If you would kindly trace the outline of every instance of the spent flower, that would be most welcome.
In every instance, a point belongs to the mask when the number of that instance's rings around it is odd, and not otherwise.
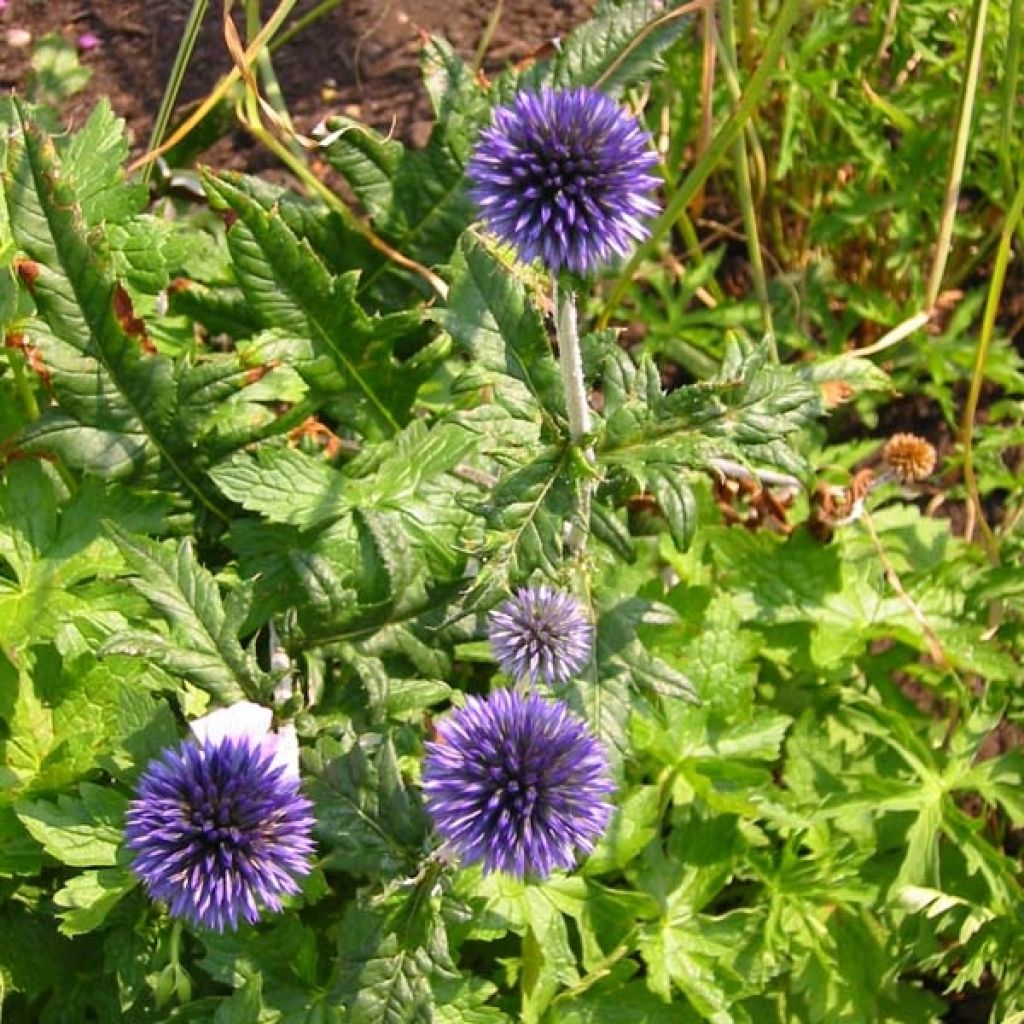
[[[572,869],[579,855],[589,853],[606,829],[612,812],[606,798],[614,789],[603,748],[585,723],[562,702],[509,690],[497,690],[485,699],[469,696],[465,705],[437,723],[437,741],[428,742],[422,777],[426,805],[439,833],[466,863],[482,862],[485,872],[499,871],[521,878],[528,875],[545,879],[555,868]]]
[[[935,448],[926,440],[910,433],[897,433],[889,438],[883,449],[883,458],[892,473],[903,483],[919,482],[927,478],[935,470],[937,455]]]
[[[493,652],[503,670],[517,680],[529,679],[532,684],[542,678],[547,684],[565,683],[586,664],[590,656],[593,638],[593,629],[580,604],[572,594],[543,585],[520,589],[489,616],[488,635]]]
[[[650,172],[658,162],[648,133],[615,100],[589,87],[519,93],[510,105],[496,109],[492,124],[482,131],[467,169],[471,184],[470,195],[480,209],[488,228],[503,241],[513,244],[524,262],[539,258],[555,273],[565,268],[580,274],[589,273],[616,255],[626,255],[633,242],[648,235],[643,219],[659,212],[649,195],[659,182]]]
[[[167,902],[171,914],[202,928],[220,931],[237,928],[241,919],[255,924],[263,908],[280,911],[282,895],[298,893],[297,878],[309,873],[313,848],[311,802],[300,793],[297,740],[292,726],[271,733],[271,710],[244,701],[191,723],[194,737],[149,763],[126,817],[126,844],[134,855],[133,868],[152,898]]]

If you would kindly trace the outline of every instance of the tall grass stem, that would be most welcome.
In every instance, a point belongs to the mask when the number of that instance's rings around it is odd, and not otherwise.
[[[293,22],[286,30],[269,41],[268,47],[272,55],[315,22],[342,4],[345,0],[323,0],[321,2]]]
[[[741,130],[733,144],[733,153],[738,192],[754,286],[762,314],[763,323],[772,360],[778,362],[779,358],[767,288],[767,282],[761,248],[757,214],[754,205],[749,158],[745,135]],[[735,104],[740,101],[741,89],[737,74],[737,51],[732,0],[720,0],[722,39],[718,50],[723,66],[727,85]]]
[[[165,87],[149,139],[147,150],[152,152],[161,144],[165,136],[183,81],[195,49],[202,23],[208,8],[208,0],[193,0],[167,83]],[[148,182],[152,174],[153,162],[147,162],[141,169],[141,178],[144,183]]]
[[[264,45],[257,55],[255,61],[260,83],[269,105],[275,113],[283,134],[288,133],[285,143],[295,156],[305,164],[306,152],[294,137],[294,128],[281,87],[273,67],[269,47]],[[246,0],[246,39],[247,47],[258,36],[261,28],[260,0]],[[251,98],[254,106],[258,106],[258,96]]]
[[[479,72],[483,65],[484,60],[500,21],[503,11],[503,0],[497,0],[493,7],[478,44],[472,67],[475,72]]]
[[[994,565],[1000,560],[998,542],[984,516],[973,460],[973,440],[974,424],[985,376],[985,370],[990,349],[1012,247],[1013,236],[1024,213],[1024,175],[1004,224],[992,270],[975,358],[970,387],[961,422],[961,438],[964,480],[969,500],[973,507],[987,555]]]
[[[951,246],[956,213],[966,160],[973,109],[979,80],[989,0],[975,0],[973,5],[968,58],[960,95],[954,142],[951,152],[939,231],[926,294],[926,309],[931,310],[934,306],[940,291]]]
[[[1017,142],[1014,123],[1018,97],[1017,93],[1020,71],[1023,0],[1010,0],[1004,76],[998,148],[1000,164],[1008,196],[1013,190],[1014,172],[1014,152]]]
[[[763,97],[776,71],[779,56],[794,24],[805,10],[817,8],[823,0],[814,0],[808,5],[805,0],[783,0],[771,32],[766,41],[760,65],[751,77],[741,98],[706,150],[669,200],[665,210],[653,225],[650,237],[636,249],[612,288],[598,322],[598,327],[606,327],[626,292],[637,269],[669,232],[674,224],[729,149]]]
[[[127,169],[132,172],[146,166],[188,136],[211,112],[242,76],[241,68],[236,64],[218,82],[197,107],[169,138],[162,140],[133,162]],[[246,50],[243,58],[247,64],[254,61],[263,45],[277,32],[298,0],[281,0],[257,36]]]

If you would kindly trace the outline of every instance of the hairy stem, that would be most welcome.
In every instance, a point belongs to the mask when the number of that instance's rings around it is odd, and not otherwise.
[[[593,449],[585,444],[591,428],[590,412],[584,376],[579,338],[575,294],[570,290],[560,291],[556,274],[552,276],[552,295],[555,311],[559,361],[565,390],[571,443],[583,451],[585,460],[592,464],[594,460]],[[582,553],[588,530],[593,483],[591,479],[583,479],[580,484],[579,515],[571,530],[569,540],[570,551],[576,555]]]

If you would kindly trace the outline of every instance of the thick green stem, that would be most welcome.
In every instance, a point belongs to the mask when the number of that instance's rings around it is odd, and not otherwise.
[[[823,0],[783,0],[774,26],[766,42],[761,63],[750,79],[746,90],[733,111],[668,203],[665,210],[652,227],[650,236],[635,252],[620,275],[611,291],[598,323],[598,327],[605,327],[620,303],[638,267],[654,250],[671,229],[673,225],[733,143],[761,101],[776,70],[778,59],[792,27],[805,8],[815,9]]]
[[[181,87],[197,41],[200,29],[208,7],[208,0],[194,0],[192,5],[150,136],[148,150],[155,150],[164,139]],[[147,182],[152,174],[153,162],[143,165],[141,176],[143,182]]]
[[[960,96],[955,136],[951,154],[937,244],[926,293],[926,308],[932,310],[939,294],[951,246],[956,212],[965,165],[973,108],[979,80],[988,6],[988,0],[974,0],[968,59]]]

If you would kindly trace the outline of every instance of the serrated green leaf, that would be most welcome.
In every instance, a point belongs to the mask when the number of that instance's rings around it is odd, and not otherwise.
[[[116,824],[96,820],[82,801],[60,796],[56,804],[46,801],[22,801],[14,806],[19,819],[31,836],[38,841],[49,855],[64,864],[76,867],[102,867],[115,865],[118,851],[122,841],[122,827],[120,821]]]
[[[521,581],[537,570],[556,577],[563,557],[565,527],[576,509],[575,489],[567,471],[569,456],[568,449],[545,454],[523,467],[513,470],[501,479],[492,491],[483,510],[487,522],[489,555],[479,582],[506,588],[512,583]]]
[[[16,651],[32,643],[47,640],[87,618],[98,608],[87,600],[89,582],[99,577],[120,575],[125,565],[99,523],[104,516],[116,517],[127,529],[160,529],[167,505],[155,495],[134,492],[90,478],[67,501],[61,500],[63,487],[43,463],[24,461],[8,466],[0,480],[0,564],[7,563],[14,577],[0,581],[0,641],[6,649]]]
[[[444,928],[420,881],[408,895],[402,894],[392,900],[384,913],[370,911],[353,902],[347,911],[340,932],[338,964],[332,994],[346,1009],[346,1021],[362,1024],[428,1024],[433,1018],[432,976],[451,977],[453,973],[448,955]]]
[[[393,340],[419,323],[415,311],[372,318],[355,301],[359,275],[354,272],[334,277],[306,239],[299,237],[273,207],[267,208],[247,191],[244,180],[236,176],[204,177],[204,183],[212,203],[235,212],[239,219],[227,234],[234,265],[244,294],[266,327],[296,332],[312,341],[314,354],[326,358],[337,381],[330,388],[345,418],[371,437],[388,436],[398,430],[418,385],[418,375],[409,367],[401,367],[392,354]]]
[[[738,351],[724,364],[718,377],[705,383],[685,386],[663,396],[653,374],[653,364],[646,358],[632,371],[621,356],[606,357],[601,374],[611,383],[613,400],[607,411],[605,435],[597,447],[598,462],[630,473],[643,481],[653,465],[674,476],[687,469],[707,468],[713,456],[769,465],[789,472],[803,473],[804,461],[784,443],[787,436],[819,415],[823,406],[818,392],[788,368],[768,365],[762,350]]]
[[[253,974],[245,980],[241,986],[237,988],[230,998],[220,1004],[213,1018],[213,1024],[258,1024],[266,1019],[262,1013],[263,1007],[263,983],[260,974]],[[268,1019],[275,1021],[280,1019],[279,1015],[273,1015]]]
[[[62,922],[59,928],[61,934],[72,937],[94,931],[104,922],[112,909],[137,883],[137,879],[129,870],[121,868],[106,868],[97,870],[90,870],[74,876],[59,890],[54,894],[54,902],[61,910],[58,915]]]
[[[47,413],[24,432],[23,446],[55,446],[70,463],[101,475],[142,470],[157,459],[169,468],[194,498],[217,513],[206,494],[205,485],[173,428],[173,366],[168,358],[144,353],[138,326],[131,321],[130,299],[113,278],[105,248],[89,235],[74,187],[64,178],[52,141],[17,108],[22,134],[18,145],[9,146],[4,188],[15,238],[32,262],[31,293],[47,329],[38,333],[62,409],[57,414]],[[82,446],[76,445],[75,423],[80,427]],[[106,448],[118,449],[113,457]]]
[[[122,167],[129,155],[129,145],[124,133],[124,120],[114,114],[107,98],[101,98],[80,130],[72,135],[62,153],[64,172],[69,175],[87,227],[103,223],[118,224],[144,209],[148,197],[145,185],[140,182],[126,183]]]
[[[438,1024],[510,1024],[512,1018],[496,1007],[485,1004],[497,991],[497,986],[476,976],[464,977],[454,980],[442,980],[434,984],[434,991],[437,1004],[433,1013]]]
[[[641,786],[629,791],[617,805],[613,818],[606,832],[593,852],[583,864],[582,869],[587,876],[603,874],[620,869],[637,857],[647,844],[659,834],[662,811],[657,786]]]
[[[257,700],[267,685],[267,678],[252,656],[241,647],[236,633],[237,623],[228,618],[215,579],[196,559],[191,545],[186,539],[175,549],[140,536],[132,536],[109,522],[106,528],[134,574],[130,582],[153,606],[167,622],[171,630],[169,639],[157,634],[127,634],[108,645],[108,651],[155,656],[163,660],[165,668],[186,678],[226,705],[248,698]]]
[[[545,84],[557,88],[585,85],[597,87],[613,95],[619,94],[624,87],[647,77],[660,66],[659,54],[686,31],[692,23],[693,14],[675,15],[673,9],[684,5],[682,0],[665,5],[647,0],[627,0],[601,5],[592,17],[574,30],[550,58],[523,72],[509,72],[498,81],[496,87],[503,96],[510,89],[534,89]]]
[[[30,836],[25,827],[21,824],[13,807],[0,804],[0,878],[6,878],[17,875],[35,875],[41,870],[43,849],[40,844]],[[4,779],[0,773],[0,783]]]
[[[319,134],[320,147],[328,163],[345,178],[372,219],[379,225],[385,224],[394,199],[394,176],[406,152],[401,142],[385,138],[366,125],[346,117],[336,115],[326,119]]]
[[[697,503],[692,489],[688,484],[681,470],[673,471],[664,467],[652,466],[645,475],[645,482],[668,524],[672,538],[681,551],[689,547],[697,527]]]
[[[535,415],[524,402],[524,387],[551,427],[565,417],[565,397],[560,375],[540,314],[513,270],[505,266],[470,232],[463,237],[452,265],[452,283],[445,307],[434,315],[474,362],[492,373],[498,400],[528,419]]]
[[[388,740],[374,758],[358,744],[345,753],[332,758],[307,788],[316,806],[317,832],[328,852],[323,864],[324,868],[360,873],[394,872],[410,862],[424,836],[425,824],[422,812],[397,771],[393,747]]]

